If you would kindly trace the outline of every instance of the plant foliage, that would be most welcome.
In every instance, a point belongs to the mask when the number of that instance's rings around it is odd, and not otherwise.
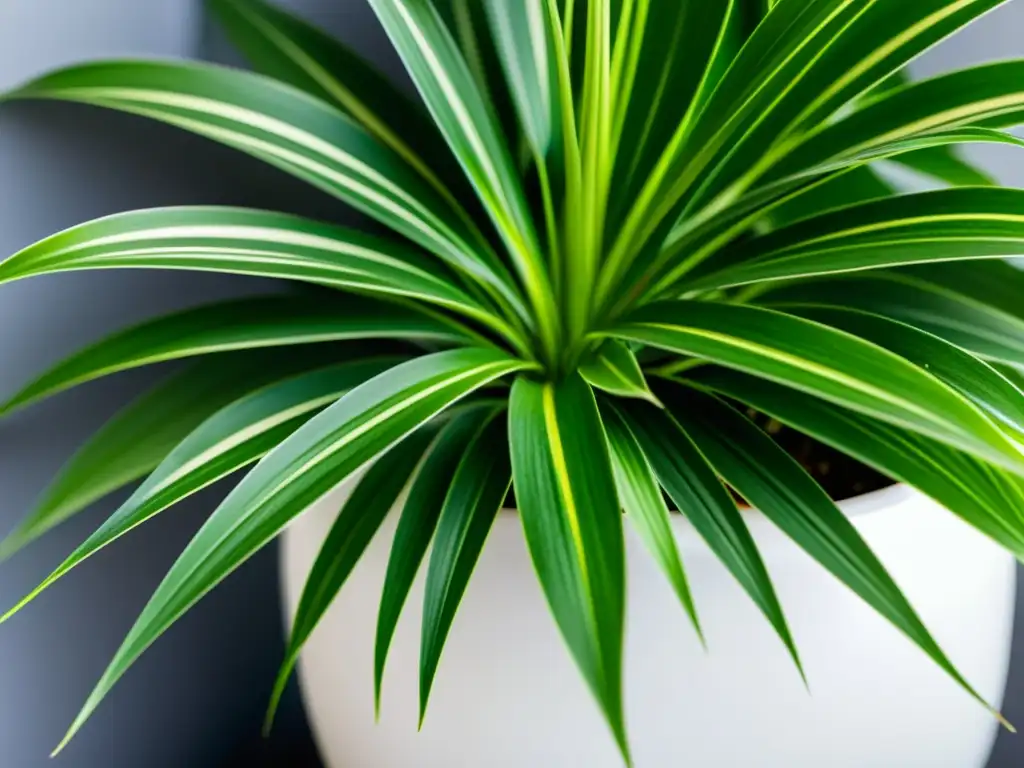
[[[4,98],[61,100],[111,108],[163,121],[245,152],[315,186],[383,227],[370,234],[281,214],[225,208],[166,208],[113,215],[52,236],[0,262],[0,283],[71,270],[118,268],[186,269],[278,278],[316,286],[303,297],[262,297],[160,317],[100,342],[47,372],[0,406],[4,414],[88,380],[159,361],[193,358],[189,368],[123,412],[79,452],[2,551],[7,555],[119,486],[150,475],[126,503],[18,608],[92,554],[181,499],[240,468],[252,467],[191,542],[156,592],[66,737],[71,738],[136,658],[180,616],[326,492],[369,464],[340,513],[308,580],[274,702],[303,646],[394,503],[402,507],[379,614],[376,673],[379,688],[390,640],[418,567],[427,561],[420,710],[425,710],[442,647],[495,517],[513,486],[528,546],[556,623],[628,761],[622,673],[626,589],[623,525],[634,525],[700,633],[699,616],[673,536],[665,493],[742,585],[800,666],[797,644],[734,494],[740,494],[974,694],[852,525],[810,475],[747,418],[750,407],[923,491],[1020,557],[1024,548],[1024,275],[1002,261],[1024,250],[1024,191],[1000,188],[956,154],[961,143],[1023,143],[1006,130],[1024,121],[1024,61],[999,62],[915,83],[901,74],[910,60],[1005,0],[368,0],[416,86],[407,93],[329,35],[261,0],[210,0],[210,6],[259,74],[197,63],[112,61],[71,66],[28,83]],[[873,170],[882,159],[931,177],[938,191],[901,194]]]

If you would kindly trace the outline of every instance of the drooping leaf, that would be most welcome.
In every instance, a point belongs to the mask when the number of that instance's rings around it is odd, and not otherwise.
[[[490,423],[476,435],[465,451],[452,479],[438,523],[426,579],[422,625],[420,669],[420,720],[422,724],[441,654],[457,610],[492,526],[509,490],[511,482],[511,468],[508,447],[508,427],[502,411],[494,414]]]
[[[786,305],[787,311],[850,333],[890,350],[925,369],[959,391],[983,409],[1020,442],[1024,442],[1024,393],[991,366],[943,339],[900,322],[861,311],[811,305]]]
[[[626,424],[645,455],[660,483],[681,513],[687,518],[712,551],[731,573],[771,624],[791,655],[800,673],[804,675],[801,660],[771,580],[756,545],[736,504],[691,438],[670,414],[647,404],[630,402],[620,408]]]
[[[444,427],[413,484],[402,511],[391,548],[377,620],[374,657],[375,709],[379,715],[384,673],[389,650],[401,613],[421,564],[433,538],[454,476],[469,447],[494,415],[494,408],[479,408],[460,414]]]
[[[958,271],[947,276],[950,280],[941,284],[924,279],[916,272],[886,270],[866,276],[846,277],[796,283],[773,289],[758,300],[765,303],[806,302],[862,310],[903,322],[940,337],[984,359],[1024,368],[1024,318],[997,303],[995,291],[992,300],[962,292],[972,290],[970,274],[1001,262],[972,262],[961,265]],[[1009,277],[1015,276],[1000,270]]]
[[[78,731],[113,686],[142,652],[191,606],[274,537],[298,514],[346,477],[461,398],[503,376],[525,368],[523,363],[486,349],[465,349],[433,354],[402,364],[359,386],[302,427],[259,463],[213,514],[190,543],[157,590],[69,730],[58,750]]]
[[[1019,559],[1024,558],[1024,494],[1020,480],[940,443],[886,423],[839,407],[825,401],[746,374],[717,367],[708,367],[686,373],[687,380],[735,399],[846,454],[888,476],[917,488],[959,517],[1014,553]]]
[[[277,677],[265,721],[264,732],[269,733],[282,696],[303,647],[341,589],[388,514],[398,501],[435,435],[436,430],[427,425],[403,440],[373,463],[348,496],[322,545],[306,581],[293,622],[283,662]]]
[[[798,278],[922,263],[1015,256],[1024,248],[1024,191],[998,188],[970,188],[941,190],[866,202],[822,214],[735,246],[739,250],[735,265],[685,284],[687,289],[707,289],[741,285],[768,280]]]
[[[682,388],[675,386],[665,398],[667,407],[694,440],[701,452],[725,481],[820,564],[904,634],[974,698],[995,714],[995,711],[959,672],[925,626],[900,589],[854,526],[823,490],[786,451],[767,434],[739,413],[712,396],[694,391],[684,394]]]
[[[50,586],[84,561],[151,518],[202,489],[261,458],[279,445],[314,415],[352,389],[396,364],[402,359],[380,357],[343,363],[313,371],[269,385],[235,401],[213,414],[188,435],[159,465],[141,486],[82,544],[38,586],[0,619],[0,623],[10,618]]]
[[[971,402],[924,370],[882,348],[851,335],[793,316],[756,307],[694,301],[662,302],[642,308],[611,331],[611,335],[680,353],[693,355],[794,388],[932,437],[1023,475],[1022,448],[1002,432]]]
[[[56,99],[97,105],[149,117],[189,130],[257,157],[337,197],[417,243],[475,278],[515,307],[518,294],[502,264],[488,248],[485,240],[463,211],[457,210],[408,163],[331,105],[288,86],[241,71],[194,63],[133,61],[88,63],[51,73],[10,94],[6,98]]]
[[[626,422],[612,405],[602,401],[601,414],[607,433],[618,495],[629,520],[669,581],[703,643],[704,637],[676,541],[672,529],[669,511],[654,473],[636,438]]]
[[[604,431],[592,391],[577,374],[558,384],[540,383],[521,377],[514,384],[511,396],[509,422],[513,473],[518,504],[530,553],[550,608],[576,662],[596,698],[627,761],[629,752],[625,732],[622,692],[622,661],[625,608],[625,561],[621,515]]]
[[[237,350],[292,346],[356,339],[417,338],[448,341],[466,341],[457,332],[458,326],[408,308],[385,304],[360,297],[348,297],[335,302],[311,302],[301,297],[274,296],[236,300],[204,306],[157,318],[111,336],[77,353],[46,372],[0,406],[0,416],[74,386],[109,374],[159,362]]]
[[[601,390],[620,397],[640,398],[656,402],[648,386],[641,367],[632,350],[622,342],[606,341],[580,368],[580,373],[589,384]]]
[[[191,269],[284,279],[417,300],[444,307],[477,320],[507,337],[517,335],[504,320],[459,287],[444,268],[403,244],[293,216],[243,209],[205,207],[150,209],[101,218],[43,240],[0,262],[0,283],[64,271],[111,268]]]
[[[399,155],[444,194],[448,194],[446,185],[456,186],[462,179],[441,136],[425,111],[372,65],[333,37],[300,18],[262,0],[207,0],[210,6],[233,41],[259,71],[337,105],[375,137]]]
[[[220,408],[269,382],[323,361],[320,354],[312,354],[312,350],[291,350],[287,356],[271,351],[231,353],[203,360],[174,375],[127,406],[88,440],[73,456],[46,490],[35,509],[0,545],[0,559],[5,559],[54,527],[115,490],[141,478],[151,471],[196,427]]]
[[[866,101],[844,118],[833,123],[825,123],[799,140],[786,158],[771,173],[778,177],[823,164],[845,155],[860,153],[902,139],[925,135],[945,129],[974,125],[995,120],[1004,114],[1017,112],[1024,108],[1024,94],[1019,85],[1024,72],[1024,61],[1001,61],[962,70],[894,88]]]

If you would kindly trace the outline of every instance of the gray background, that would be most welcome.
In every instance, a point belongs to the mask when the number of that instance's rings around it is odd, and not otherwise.
[[[274,738],[265,744],[257,732],[281,651],[274,550],[270,549],[254,559],[197,607],[144,656],[57,763],[80,768],[169,768],[242,765],[316,766],[296,689],[290,692]],[[190,203],[242,204],[293,210],[325,218],[344,216],[337,204],[275,172],[201,140],[133,118],[80,107],[16,104],[0,108],[0,258],[53,231],[99,215],[144,206]],[[219,486],[168,513],[95,558],[0,630],[0,766],[18,768],[52,765],[47,757],[158,581],[225,488]],[[258,288],[255,281],[192,275],[115,273],[58,276],[0,288],[0,400],[35,372],[93,339],[145,316]],[[167,55],[232,60],[231,52],[192,0],[0,0],[0,89],[58,64],[96,56]],[[122,375],[62,396],[0,423],[0,533],[14,525],[76,445],[159,373],[146,371]],[[918,63],[918,73],[926,74],[983,60],[1024,55],[1024,0],[994,13]],[[99,504],[0,568],[0,606],[7,607],[39,581],[118,504],[121,494]],[[282,4],[302,10],[393,70],[395,63],[363,0],[292,0]],[[1005,709],[1010,721],[1024,722],[1024,609],[1018,615],[1019,636]],[[975,154],[1006,183],[1024,187],[1024,154],[988,148]],[[1024,765],[1024,738],[1002,735],[991,768]]]

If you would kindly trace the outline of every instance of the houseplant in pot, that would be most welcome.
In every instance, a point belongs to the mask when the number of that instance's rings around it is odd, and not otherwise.
[[[147,477],[125,504],[6,618],[99,549],[213,481],[252,466],[174,564],[66,736],[69,740],[141,653],[196,601],[286,528],[285,587],[296,615],[274,702],[309,640],[303,676],[321,746],[332,765],[617,765],[632,758],[644,765],[982,765],[1005,675],[1014,558],[1024,552],[1023,275],[1004,262],[1024,245],[1024,192],[994,187],[952,151],[961,142],[1022,143],[1004,130],[1022,121],[1024,62],[1001,62],[909,85],[899,73],[912,58],[1001,3],[997,0],[582,1],[369,0],[420,94],[415,100],[332,39],[260,0],[215,0],[211,4],[251,62],[272,77],[179,62],[95,62],[51,73],[6,96],[84,102],[160,119],[249,153],[309,182],[383,226],[370,233],[254,209],[178,208],[132,212],[80,225],[0,262],[0,282],[69,270],[112,268],[192,269],[284,278],[306,287],[156,319],[99,343],[41,376],[3,406],[6,413],[90,379],[145,364],[190,357],[193,364],[125,411],[80,451],[4,548],[8,555],[113,488]],[[899,196],[870,168],[883,159],[928,173],[952,188]],[[387,684],[408,693],[371,726],[393,644]],[[422,597],[402,613],[423,561]],[[900,585],[928,612],[924,622]]]

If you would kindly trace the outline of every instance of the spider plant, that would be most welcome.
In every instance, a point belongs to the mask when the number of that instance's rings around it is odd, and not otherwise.
[[[963,142],[1023,143],[1005,130],[1024,121],[1024,61],[1003,61],[913,83],[900,75],[907,63],[1003,0],[368,0],[414,82],[418,99],[326,34],[260,0],[213,0],[210,5],[260,74],[197,63],[130,61],[88,63],[47,74],[5,97],[81,102],[154,118],[226,144],[304,180],[383,226],[372,234],[272,212],[210,207],[143,210],[88,222],[28,247],[0,264],[0,283],[69,270],[120,268],[190,269],[279,278],[308,284],[304,292],[217,304],[155,319],[99,342],[45,373],[1,407],[4,415],[80,383],[137,366],[190,357],[192,363],[116,417],[78,453],[3,548],[8,555],[117,487],[148,476],[132,497],[4,620],[91,555],[178,501],[240,468],[253,466],[192,540],[148,604],[61,745],[73,736],[140,654],[180,616],[325,493],[362,469],[309,577],[274,695],[275,704],[306,640],[404,488],[411,485],[395,536],[376,631],[377,701],[390,641],[417,569],[428,558],[422,633],[420,712],[425,712],[445,640],[492,523],[512,489],[541,588],[570,651],[628,761],[623,705],[624,525],[634,525],[700,633],[698,614],[670,528],[669,498],[757,604],[801,669],[784,613],[733,493],[757,508],[977,698],[851,523],[812,477],[748,417],[751,408],[922,491],[1020,557],[1024,552],[1024,276],[1003,260],[1024,249],[1024,191],[999,188],[954,153]],[[879,161],[899,164],[945,183],[938,191],[900,195],[875,170]]]

